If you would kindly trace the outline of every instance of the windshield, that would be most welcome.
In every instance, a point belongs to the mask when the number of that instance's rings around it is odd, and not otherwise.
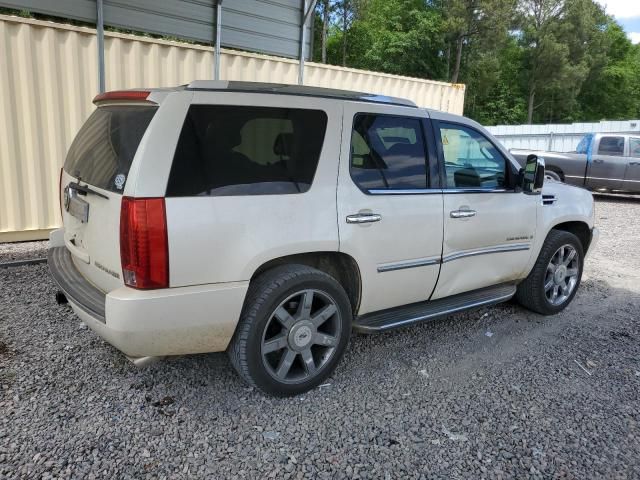
[[[124,189],[131,164],[143,136],[158,107],[140,106],[105,106],[95,110],[80,130],[70,148],[64,166],[64,170],[71,175],[93,186],[121,194]]]

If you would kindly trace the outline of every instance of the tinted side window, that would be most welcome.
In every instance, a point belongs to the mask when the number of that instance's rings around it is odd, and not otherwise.
[[[640,158],[640,138],[631,137],[629,143],[629,155],[632,157],[636,157]]]
[[[420,119],[414,118],[369,114],[357,114],[354,119],[351,141],[350,171],[353,180],[362,190],[377,189],[427,189],[426,151]]]
[[[192,105],[187,114],[177,146],[167,188],[167,196],[217,196],[303,193],[309,190],[317,167],[325,135],[327,117],[324,111],[280,108],[234,106]]]
[[[598,154],[605,155],[619,156],[623,156],[624,152],[624,137],[601,137],[598,149]]]
[[[446,180],[446,188],[485,188],[490,189],[506,187],[506,160],[502,155],[485,136],[478,132],[465,126],[440,122],[440,132],[445,164]]]

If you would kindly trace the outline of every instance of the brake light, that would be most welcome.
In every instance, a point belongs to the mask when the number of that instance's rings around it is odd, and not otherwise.
[[[144,289],[167,288],[169,284],[169,264],[166,214],[164,198],[141,198],[123,197],[121,206],[120,225],[120,252],[124,283],[133,288]]]
[[[150,95],[151,91],[131,90],[125,90],[123,91],[112,91],[99,94],[93,98],[93,103],[96,104],[101,102],[110,101],[147,101],[147,97]]]

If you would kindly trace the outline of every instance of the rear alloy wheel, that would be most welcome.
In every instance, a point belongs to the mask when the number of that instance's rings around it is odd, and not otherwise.
[[[239,325],[229,348],[230,360],[240,375],[251,384],[267,393],[282,396],[293,395],[304,392],[318,385],[329,376],[337,365],[347,346],[351,328],[351,308],[347,295],[337,281],[325,273],[304,265],[287,265],[268,271],[252,282]]]
[[[576,236],[569,232],[558,230],[551,230],[548,235],[532,270],[527,278],[518,286],[516,298],[520,304],[531,310],[545,315],[549,315],[557,313],[564,309],[572,300],[580,284],[584,257],[582,244]]]

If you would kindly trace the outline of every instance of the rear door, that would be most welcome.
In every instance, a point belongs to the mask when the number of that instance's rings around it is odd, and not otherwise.
[[[430,297],[438,277],[442,244],[442,193],[432,182],[437,180],[429,170],[436,156],[426,111],[414,108],[382,106],[347,102],[344,108],[342,144],[338,185],[338,224],[340,236],[340,250],[354,258],[359,265],[362,283],[360,314],[426,300]]]
[[[629,191],[640,192],[640,137],[629,137],[629,145],[628,160],[623,189]]]
[[[615,190],[622,189],[625,177],[625,173],[627,166],[627,158],[625,158],[625,136],[608,135],[602,136],[596,142],[592,160],[591,160],[586,181],[586,185],[592,188],[605,188]]]
[[[123,285],[119,247],[119,229],[121,200],[127,184],[130,171],[138,148],[158,108],[156,104],[124,103],[99,106],[80,129],[69,150],[61,176],[61,198],[65,245],[72,254],[76,266],[83,275],[103,291],[108,291]]]

